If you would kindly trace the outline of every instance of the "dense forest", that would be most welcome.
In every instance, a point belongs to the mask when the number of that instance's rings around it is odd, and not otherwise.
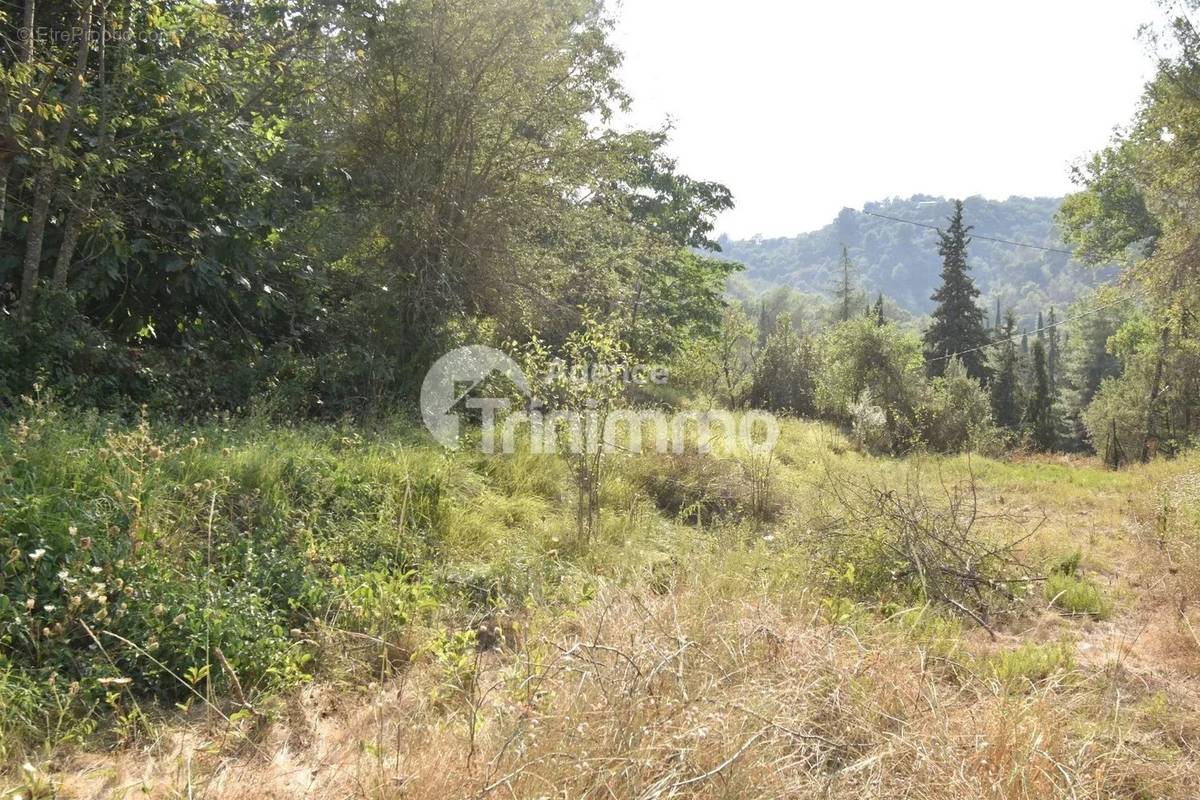
[[[834,221],[819,230],[790,237],[734,240],[722,235],[719,240],[723,256],[746,265],[745,278],[757,291],[780,285],[826,296],[833,291],[845,246],[860,286],[870,295],[881,292],[905,310],[920,315],[932,310],[931,294],[937,285],[941,263],[936,251],[936,230],[950,213],[952,202],[942,197],[915,195],[907,199],[895,198],[865,204],[861,210],[843,209]],[[1029,323],[1039,310],[1068,305],[1089,289],[1112,279],[1116,269],[1089,267],[1072,258],[1056,220],[1062,199],[1013,197],[1000,201],[975,196],[964,199],[965,213],[976,233],[971,252],[972,271],[984,302],[1014,308],[1020,320]],[[1035,246],[1024,248],[979,237],[990,237]]]
[[[672,152],[671,128],[631,129],[614,32],[619,8],[597,0],[9,0],[0,11],[0,797],[209,798],[794,797],[1190,799],[1200,770],[1200,535],[1200,0],[1170,4],[1140,32],[1158,61],[1129,122],[1070,172],[1077,190],[1063,199],[911,196],[845,210],[823,230],[792,238],[729,241],[716,228],[736,200],[719,175],[685,175]]]
[[[618,131],[607,121],[629,101],[612,74],[620,58],[605,36],[612,22],[585,0],[423,3],[260,2],[206,5],[155,0],[97,3],[89,0],[9,7],[5,16],[3,149],[0,153],[0,395],[11,401],[37,383],[85,403],[151,402],[189,412],[241,407],[266,390],[288,414],[340,414],[408,399],[434,356],[463,338],[564,340],[586,306],[622,319],[641,359],[665,358],[692,330],[712,329],[731,264],[706,258],[712,215],[732,202],[723,185],[682,176],[667,155],[662,131]]]

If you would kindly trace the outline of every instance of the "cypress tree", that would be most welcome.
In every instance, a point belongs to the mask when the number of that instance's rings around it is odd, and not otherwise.
[[[1057,396],[1058,376],[1058,369],[1060,353],[1060,337],[1056,322],[1055,310],[1052,306],[1049,311],[1047,337],[1047,367],[1052,398]]]
[[[931,297],[938,304],[932,315],[933,321],[925,336],[925,352],[928,371],[931,377],[942,376],[951,354],[961,353],[961,360],[969,375],[979,381],[989,377],[983,348],[990,342],[985,327],[985,313],[976,303],[979,291],[969,274],[967,259],[970,227],[963,224],[963,203],[955,200],[955,208],[947,230],[939,232],[939,254],[943,257],[942,284]]]
[[[1010,308],[1006,317],[1005,326],[1000,332],[1000,352],[997,370],[991,385],[990,399],[994,417],[997,424],[1015,432],[1019,431],[1022,416],[1021,391],[1019,368],[1019,360],[1016,341],[1016,315]]]
[[[842,245],[841,274],[834,288],[834,294],[840,306],[840,321],[844,322],[849,321],[851,314],[851,303],[855,294],[853,282],[851,277],[852,265],[849,258],[847,248]]]
[[[884,302],[882,292],[880,292],[874,307],[874,315],[876,326],[882,326],[886,323],[884,308]]]
[[[1056,440],[1056,429],[1053,416],[1053,398],[1051,393],[1046,362],[1046,349],[1041,339],[1034,341],[1032,348],[1031,387],[1025,415],[1025,425],[1032,444],[1038,451],[1046,451],[1053,448]]]

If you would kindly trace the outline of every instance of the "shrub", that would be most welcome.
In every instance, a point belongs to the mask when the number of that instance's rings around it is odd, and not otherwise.
[[[995,654],[986,659],[992,675],[1003,684],[1011,688],[1016,688],[1038,683],[1057,674],[1070,670],[1074,664],[1074,649],[1070,643],[1040,644],[1027,642],[1014,649]]]
[[[871,453],[891,452],[895,445],[895,440],[884,409],[872,402],[872,396],[869,389],[864,389],[859,398],[848,407],[851,430],[851,441],[858,450]]]
[[[943,375],[929,382],[917,411],[917,428],[924,443],[932,450],[945,453],[973,450],[987,452],[998,450],[1001,437],[993,422],[990,399],[978,381],[968,375],[965,368],[958,359],[952,359]]]
[[[1069,614],[1090,616],[1097,619],[1104,619],[1110,614],[1111,606],[1109,602],[1092,582],[1077,575],[1057,572],[1048,575],[1044,585],[1044,595],[1051,604]]]
[[[768,338],[758,358],[749,393],[749,402],[751,406],[776,412],[812,416],[816,411],[815,375],[817,366],[815,350],[811,342],[793,331],[789,316],[783,315],[777,318],[775,328]]]
[[[924,379],[924,363],[920,339],[914,334],[901,331],[892,324],[878,325],[872,319],[862,318],[839,324],[825,332],[819,340],[820,366],[817,391],[819,405],[823,413],[836,422],[850,425],[865,390],[870,390],[870,404],[879,408],[883,415],[887,437],[893,445],[899,445],[911,435],[914,411]]]

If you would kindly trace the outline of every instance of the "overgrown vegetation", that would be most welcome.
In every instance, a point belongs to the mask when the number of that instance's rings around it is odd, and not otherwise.
[[[1120,280],[1063,309],[1066,256],[1048,228],[1044,246],[970,234],[1004,216],[980,200],[940,206],[914,245],[941,259],[941,284],[916,300],[905,266],[859,268],[862,246],[840,244],[836,281],[825,280],[828,247],[791,273],[824,279],[756,294],[716,252],[715,217],[733,204],[726,186],[683,174],[669,155],[668,130],[628,130],[610,9],[597,0],[415,0],[411,2],[30,0],[0,10],[0,112],[0,795],[27,798],[143,792],[152,796],[675,796],[1188,797],[1200,762],[1194,691],[1182,680],[1200,664],[1196,457],[1187,451],[1200,427],[1196,192],[1200,186],[1200,41],[1183,8],[1156,34],[1171,44],[1131,126],[1076,173],[1082,188],[1059,212],[1069,243]],[[447,386],[455,415],[487,388],[528,437],[511,446],[461,413],[458,449],[430,439],[413,410],[431,363],[462,344],[501,347],[525,375],[482,375]],[[995,284],[997,245],[1047,253],[1024,267],[1050,284],[984,310],[977,275]],[[772,411],[781,435],[771,451],[725,448],[738,411]],[[797,243],[740,243],[778,277]],[[671,446],[634,447],[643,411]],[[637,369],[668,375],[667,385],[627,379]],[[635,411],[618,442],[606,422]]]

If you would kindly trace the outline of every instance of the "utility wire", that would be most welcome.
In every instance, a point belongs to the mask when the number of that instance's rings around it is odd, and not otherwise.
[[[1112,302],[1101,305],[1051,324],[1046,324],[1032,331],[1023,331],[1020,336],[1034,335],[1090,315],[1136,298],[1138,294],[1132,293]],[[971,238],[989,241],[1048,252],[1058,253],[1073,256],[1073,252],[1065,249],[1053,248],[980,235],[970,234]],[[932,362],[942,361],[1015,341],[1018,337],[1015,333],[1013,336],[996,340],[987,344],[929,359]],[[941,232],[938,226],[864,210],[860,213],[892,221],[904,223]]]
[[[1074,255],[1072,251],[1066,249],[1047,247],[976,234],[969,234],[972,239],[983,240],[1042,251],[1063,254],[1070,256]],[[896,222],[904,223],[941,232],[943,231],[938,226],[864,210],[859,213]]]

